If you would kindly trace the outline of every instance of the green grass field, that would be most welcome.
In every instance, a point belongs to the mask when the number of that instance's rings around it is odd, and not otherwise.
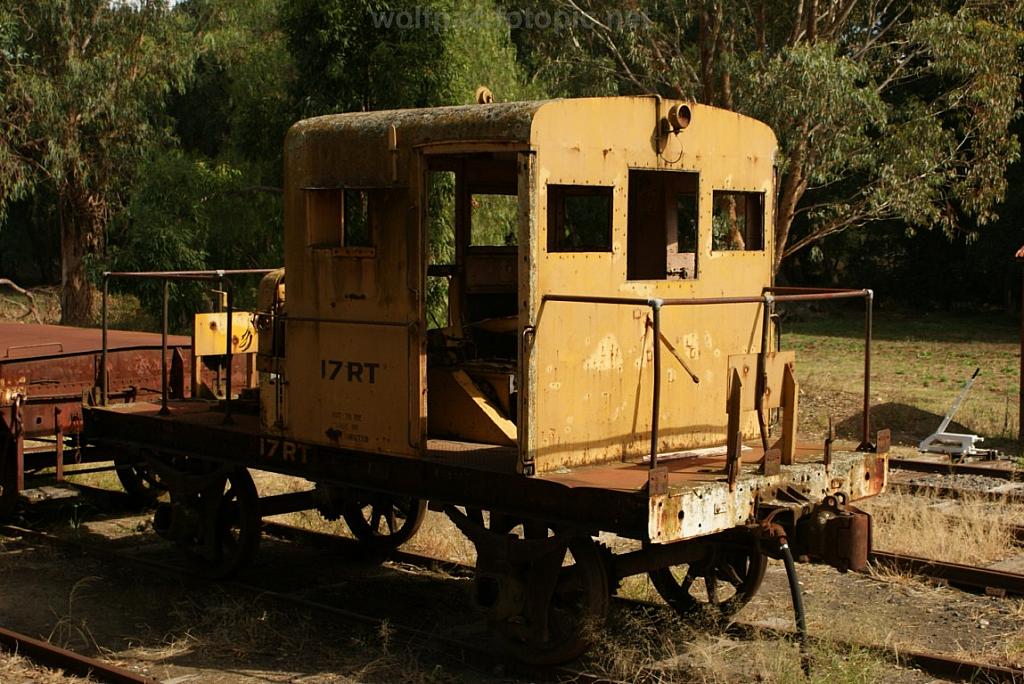
[[[873,429],[887,427],[893,430],[894,443],[912,445],[932,433],[976,367],[982,371],[950,426],[949,431],[968,431],[985,437],[984,446],[1015,453],[1017,444],[1020,354],[1018,321],[1001,314],[910,313],[899,311],[880,311],[875,314],[871,390]],[[805,435],[824,434],[831,415],[841,436],[859,437],[863,375],[864,315],[844,310],[837,315],[794,315],[783,322],[782,348],[796,350],[801,396],[801,432]]]

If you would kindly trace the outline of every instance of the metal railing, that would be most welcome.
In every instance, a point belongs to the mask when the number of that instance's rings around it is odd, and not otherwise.
[[[226,423],[231,421],[232,368],[233,364],[233,289],[230,285],[230,278],[237,276],[265,275],[275,269],[223,269],[217,270],[155,271],[125,272],[103,272],[102,307],[101,311],[102,343],[99,384],[101,395],[101,404],[106,406],[109,392],[107,367],[108,349],[108,312],[109,282],[111,278],[150,280],[163,280],[163,294],[161,345],[161,414],[167,416],[169,399],[167,362],[169,329],[169,286],[171,281],[217,281],[219,290],[226,293],[226,357],[225,402],[224,409]]]
[[[640,306],[650,307],[653,345],[653,372],[650,469],[656,468],[658,457],[659,420],[661,397],[661,311],[663,307],[747,304],[762,304],[762,338],[758,361],[758,384],[755,397],[762,440],[766,443],[767,435],[763,412],[763,379],[769,344],[770,321],[776,303],[817,301],[861,298],[865,299],[865,345],[862,441],[858,449],[870,449],[870,391],[873,291],[869,289],[842,289],[786,287],[766,287],[760,296],[718,297],[706,298],[655,298],[545,294],[540,303],[556,302]]]

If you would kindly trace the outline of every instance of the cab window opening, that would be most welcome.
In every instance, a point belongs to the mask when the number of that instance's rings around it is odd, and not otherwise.
[[[712,251],[760,251],[764,249],[764,194],[760,192],[717,191],[713,192]]]
[[[314,249],[332,250],[341,256],[374,256],[373,225],[377,209],[376,192],[368,189],[342,188],[305,188],[307,246]]]
[[[699,177],[696,173],[672,171],[630,170],[629,175],[629,198],[627,228],[627,280],[689,280],[698,278],[699,213],[697,193]]]
[[[548,252],[612,252],[612,186],[548,185]]]
[[[516,247],[518,242],[518,196],[514,194],[506,194],[490,192],[480,192],[471,194],[470,247]]]

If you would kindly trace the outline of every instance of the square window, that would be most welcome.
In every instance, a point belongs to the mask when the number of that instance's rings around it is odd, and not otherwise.
[[[305,188],[307,246],[314,249],[330,250],[337,256],[374,256],[373,241],[373,220],[376,204],[374,191],[364,189],[319,188]]]
[[[590,186],[548,185],[548,252],[610,252],[612,248],[612,186]]]
[[[715,191],[713,195],[712,251],[760,251],[764,249],[764,194],[759,192]]]

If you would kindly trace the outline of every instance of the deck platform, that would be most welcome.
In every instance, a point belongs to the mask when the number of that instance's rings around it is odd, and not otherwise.
[[[830,466],[823,464],[823,448],[811,442],[800,443],[795,463],[770,476],[760,474],[761,448],[744,446],[739,476],[731,489],[725,475],[725,448],[660,455],[658,467],[668,473],[666,490],[652,493],[648,485],[651,472],[648,463],[614,463],[573,468],[530,477],[514,473],[515,448],[430,439],[425,459],[359,452],[315,444],[298,444],[260,433],[258,416],[235,407],[227,420],[221,403],[198,401],[171,402],[164,416],[157,404],[142,402],[87,409],[87,439],[93,443],[173,454],[185,454],[347,486],[413,495],[439,503],[475,507],[569,523],[664,543],[708,535],[756,520],[757,507],[784,492],[788,498],[801,497],[816,502],[831,494],[842,493],[850,502],[882,492],[885,483],[887,455],[834,448]]]

